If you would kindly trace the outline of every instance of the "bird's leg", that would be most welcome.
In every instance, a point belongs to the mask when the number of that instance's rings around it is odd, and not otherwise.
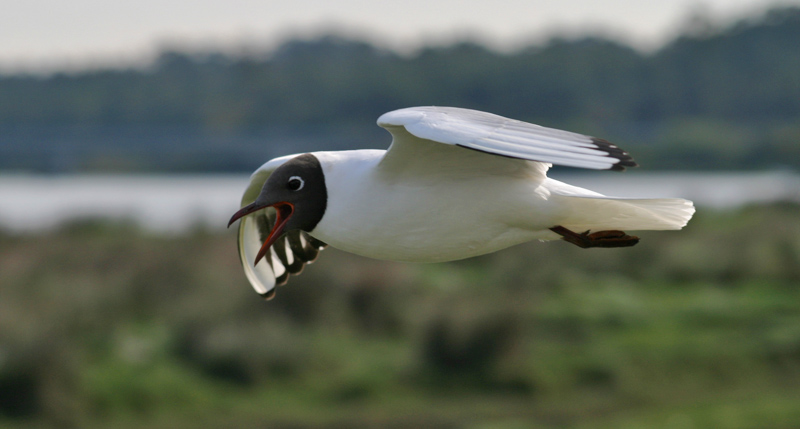
[[[639,237],[627,235],[624,231],[614,230],[599,231],[591,234],[587,231],[582,233],[576,233],[562,226],[556,226],[549,229],[562,236],[563,240],[576,245],[582,248],[601,247],[606,248],[633,246],[639,242]]]

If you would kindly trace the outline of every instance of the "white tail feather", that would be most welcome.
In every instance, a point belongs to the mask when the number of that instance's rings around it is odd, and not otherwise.
[[[620,198],[600,196],[572,196],[554,195],[564,206],[568,215],[563,218],[562,226],[575,231],[623,230],[627,231],[644,230],[678,230],[684,227],[694,214],[695,210],[692,201],[675,198],[641,199],[631,198]]]

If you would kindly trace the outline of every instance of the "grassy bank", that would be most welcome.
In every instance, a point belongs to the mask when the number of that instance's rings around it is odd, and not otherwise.
[[[796,427],[800,413],[800,206],[769,206],[730,212],[700,212],[684,232],[642,233],[642,243],[630,249],[582,249],[563,243],[530,243],[488,256],[448,264],[414,265],[367,260],[329,249],[304,273],[279,290],[275,301],[263,302],[249,288],[238,264],[233,233],[196,232],[178,237],[153,236],[129,225],[83,222],[41,235],[0,234],[0,422],[3,427],[253,427],[614,427]]]

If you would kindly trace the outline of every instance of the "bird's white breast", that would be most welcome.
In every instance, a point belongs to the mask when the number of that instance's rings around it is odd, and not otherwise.
[[[323,166],[328,194],[326,213],[311,234],[334,247],[353,253],[373,258],[415,262],[437,262],[461,259],[491,252],[537,238],[549,227],[547,193],[534,179],[516,176],[472,174],[457,174],[447,171],[410,171],[401,177],[382,175],[378,166],[385,152],[380,150],[315,153]]]

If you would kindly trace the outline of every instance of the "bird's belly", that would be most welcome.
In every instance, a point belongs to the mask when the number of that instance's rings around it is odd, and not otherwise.
[[[411,262],[441,262],[462,259],[489,253],[531,240],[543,237],[537,228],[523,227],[504,221],[500,215],[494,214],[488,209],[475,210],[475,206],[457,204],[435,205],[431,203],[393,207],[375,208],[367,211],[353,212],[335,217],[337,223],[322,221],[312,235],[336,248],[356,254],[377,259]]]
[[[369,175],[362,177],[352,175],[347,182],[339,182],[337,187],[329,186],[328,206],[325,214],[311,235],[339,249],[372,258],[413,262],[440,262],[467,258],[492,252],[524,242],[542,237],[542,231],[553,234],[546,229],[552,226],[552,207],[547,200],[547,193],[536,181],[524,176],[495,176],[487,175],[452,177],[407,176],[391,180]]]
[[[412,228],[393,231],[374,231],[370,234],[353,233],[345,237],[339,236],[328,236],[318,233],[312,234],[334,247],[352,253],[376,259],[410,262],[442,262],[462,259],[489,253],[536,238],[529,231],[506,228],[502,231],[474,230],[467,231],[463,230],[456,231],[448,229],[442,229],[435,231],[425,228]]]

